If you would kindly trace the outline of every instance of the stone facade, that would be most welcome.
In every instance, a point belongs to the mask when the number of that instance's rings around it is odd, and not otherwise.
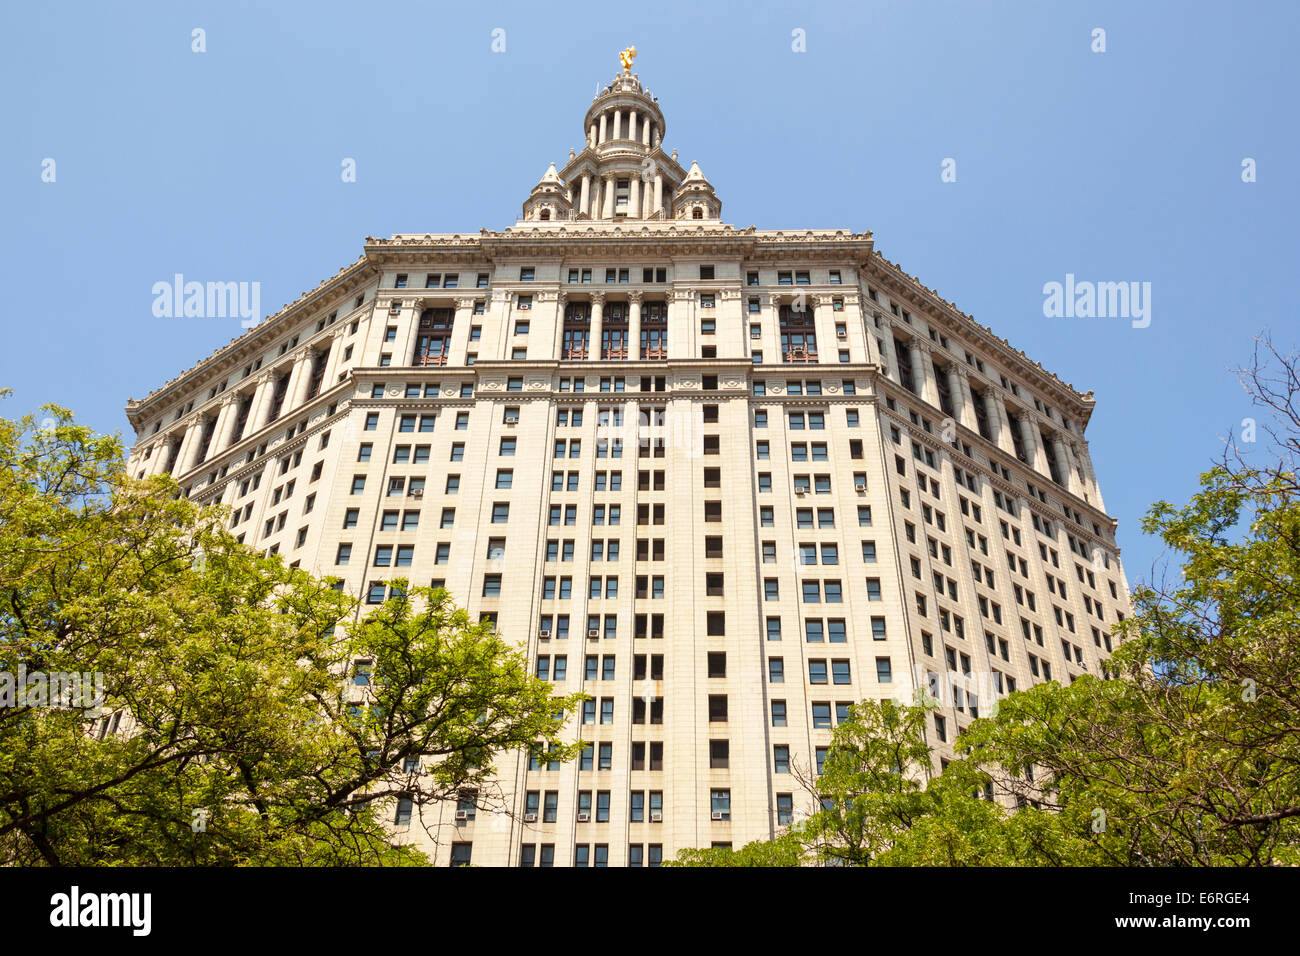
[[[742,230],[721,222],[718,198],[696,163],[685,169],[663,149],[664,115],[633,74],[624,71],[596,98],[584,119],[585,148],[537,183],[514,227],[472,235],[404,235],[366,241],[363,257],[126,411],[137,434],[129,469],[138,476],[170,470],[194,500],[224,504],[242,540],[323,575],[339,575],[361,600],[380,599],[390,578],[442,584],[475,615],[489,615],[560,691],[591,694],[592,710],[571,716],[573,732],[592,742],[591,760],[551,769],[511,754],[498,763],[511,813],[448,804],[399,827],[442,862],[649,865],[686,847],[767,839],[812,803],[790,771],[814,766],[847,702],[906,697],[925,685],[941,700],[929,737],[945,757],[958,730],[1012,688],[1096,671],[1128,606],[1127,585],[1084,435],[1094,403],[876,253],[870,232]]]

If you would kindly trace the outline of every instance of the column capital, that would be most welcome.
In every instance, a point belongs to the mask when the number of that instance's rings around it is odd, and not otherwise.
[[[644,294],[643,290],[632,290],[628,292],[629,303],[639,303],[643,300]]]
[[[457,310],[458,309],[472,309],[476,300],[472,297],[460,297],[455,300]]]
[[[231,392],[222,397],[219,404],[223,408],[235,405],[239,400],[239,395],[235,392]]]
[[[590,300],[593,306],[598,305],[603,306],[606,299],[606,293],[603,291],[592,291],[590,294]]]

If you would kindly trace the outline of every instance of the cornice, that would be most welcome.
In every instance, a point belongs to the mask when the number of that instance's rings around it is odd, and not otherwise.
[[[947,300],[896,264],[874,251],[865,265],[865,269],[885,291],[897,294],[912,301],[914,311],[921,311],[942,321],[954,335],[973,336],[977,341],[973,343],[989,349],[989,357],[1006,361],[1008,372],[1015,374],[1058,403],[1069,407],[1071,417],[1079,418],[1085,426],[1096,404],[1092,391],[1082,392],[1046,369],[1023,352]]]
[[[257,325],[243,333],[139,400],[129,398],[125,409],[129,422],[136,428],[161,405],[166,404],[172,394],[184,387],[192,387],[198,375],[219,374],[253,356],[284,331],[284,327],[329,304],[338,296],[349,294],[359,285],[368,283],[373,276],[373,266],[363,256],[322,281],[315,288],[302,293],[296,300],[281,307],[277,312],[266,317]],[[339,321],[343,321],[345,309],[339,308]]]

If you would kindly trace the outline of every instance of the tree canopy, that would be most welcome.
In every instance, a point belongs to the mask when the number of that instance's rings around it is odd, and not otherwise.
[[[138,481],[126,476],[120,442],[76,424],[69,411],[51,405],[44,419],[0,419],[0,674],[101,673],[102,707],[53,707],[37,698],[0,707],[0,863],[65,865],[420,864],[429,861],[391,829],[396,799],[406,797],[417,807],[473,791],[480,807],[505,806],[493,783],[494,759],[536,744],[557,747],[552,759],[569,759],[577,745],[561,743],[562,716],[578,699],[555,699],[551,685],[532,676],[525,657],[487,624],[472,622],[444,591],[395,585],[389,601],[362,617],[357,602],[323,580],[242,545],[227,531],[221,510],[196,506],[167,475]]]

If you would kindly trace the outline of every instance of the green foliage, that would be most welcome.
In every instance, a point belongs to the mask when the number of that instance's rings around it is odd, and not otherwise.
[[[84,711],[32,705],[0,707],[0,863],[85,865],[416,864],[427,862],[419,851],[398,844],[385,825],[400,794],[420,805],[478,788],[482,805],[491,805],[493,759],[539,742],[558,745],[557,759],[570,759],[577,746],[561,744],[559,711],[576,707],[578,699],[555,700],[550,685],[531,676],[524,655],[451,604],[445,591],[411,589],[358,620],[358,604],[326,583],[245,547],[227,533],[221,512],[196,507],[167,476],[134,482],[125,475],[120,444],[74,423],[68,411],[49,406],[47,423],[0,419],[0,672],[102,672],[105,714],[127,715],[118,732],[102,734],[103,720]],[[371,660],[375,680],[364,687],[346,680],[358,659]],[[420,761],[421,773],[406,772],[408,757]],[[196,810],[207,816],[196,833]]]

